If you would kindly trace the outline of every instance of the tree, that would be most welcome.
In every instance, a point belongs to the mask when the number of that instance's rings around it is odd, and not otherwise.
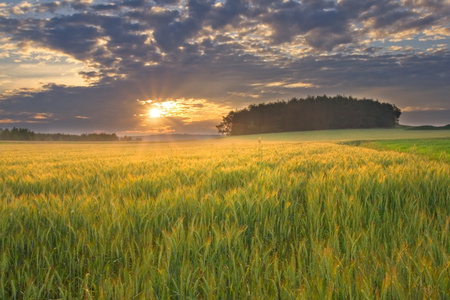
[[[223,135],[229,135],[231,134],[233,121],[234,116],[234,112],[232,110],[228,115],[223,117],[223,121],[218,125],[216,125],[216,129],[217,128],[219,133]]]
[[[226,116],[223,117],[223,121],[217,126],[219,133],[226,135],[235,135],[290,131],[336,129],[359,128],[390,128],[398,124],[398,120],[401,113],[400,109],[395,106],[388,103],[383,103],[369,99],[358,99],[351,97],[347,97],[340,95],[329,97],[325,95],[321,96],[309,96],[305,99],[292,98],[289,102],[281,101],[269,103],[264,103],[257,105],[253,104],[244,109],[232,111]]]
[[[401,115],[401,110],[395,105],[393,105],[393,109],[394,119],[395,124],[398,125],[399,123],[399,118]]]
[[[11,130],[7,129],[0,129],[0,140],[9,140],[32,141],[115,141],[120,140],[115,133],[111,134],[101,133],[100,134],[94,133],[88,134],[76,135],[57,133],[49,134],[39,133],[35,133],[25,128],[19,128],[13,127]]]

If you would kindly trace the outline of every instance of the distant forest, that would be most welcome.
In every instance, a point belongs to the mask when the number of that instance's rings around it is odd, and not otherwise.
[[[223,117],[223,121],[217,126],[219,133],[226,135],[238,135],[281,132],[336,129],[382,128],[391,128],[398,124],[398,120],[401,114],[401,110],[394,105],[387,103],[383,103],[369,99],[359,99],[337,95],[332,97],[325,96],[309,96],[305,99],[293,98],[287,102],[281,101],[251,105],[243,109],[229,112],[227,116]]]
[[[110,134],[102,133],[93,133],[77,135],[70,134],[56,133],[36,133],[25,128],[15,128],[9,129],[0,129],[0,140],[27,141],[117,141],[121,140],[125,141],[138,140],[138,139],[126,136],[120,138],[114,133]]]

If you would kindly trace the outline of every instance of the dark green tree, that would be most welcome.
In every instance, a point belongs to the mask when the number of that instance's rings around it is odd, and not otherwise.
[[[231,111],[228,115],[223,117],[223,121],[217,126],[219,133],[226,135],[236,135],[266,133],[273,132],[314,130],[337,129],[364,128],[390,128],[396,125],[401,114],[400,109],[395,106],[388,103],[383,103],[369,99],[358,99],[351,97],[347,97],[340,95],[329,97],[324,95],[322,96],[309,96],[305,99],[292,98],[289,102],[281,101],[269,103],[253,104],[241,110]]]

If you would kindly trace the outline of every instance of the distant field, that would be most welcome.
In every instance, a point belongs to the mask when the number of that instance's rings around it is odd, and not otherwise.
[[[262,136],[261,144],[256,137],[235,137],[209,141],[166,143],[0,143],[0,299],[152,299],[156,298],[227,299],[443,299],[449,298],[450,200],[450,164],[411,152],[382,151],[335,143],[344,140],[373,140],[402,135],[401,131],[359,131],[316,132],[316,142],[312,132]],[[415,153],[422,149],[422,141],[415,140]],[[414,136],[424,138],[421,132],[413,131]],[[328,135],[333,143],[321,142]],[[428,131],[427,139],[436,133]]]
[[[398,140],[363,141],[348,142],[349,145],[357,145],[362,147],[369,148],[377,150],[391,150],[400,152],[420,155],[435,160],[450,163],[450,138],[443,139],[420,139]]]
[[[334,130],[312,131],[293,132],[240,136],[229,137],[228,139],[237,140],[258,140],[259,136],[264,141],[300,142],[323,141],[331,141],[336,142],[343,141],[368,140],[401,139],[417,139],[440,138],[450,138],[450,130],[418,130],[396,129],[363,129],[359,130],[349,129],[343,130]]]

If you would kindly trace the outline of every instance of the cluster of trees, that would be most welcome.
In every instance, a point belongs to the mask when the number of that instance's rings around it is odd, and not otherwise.
[[[219,133],[226,135],[237,135],[295,131],[338,129],[379,128],[392,128],[397,124],[401,113],[400,109],[395,106],[388,103],[383,103],[369,99],[359,99],[338,95],[333,97],[323,96],[309,96],[305,99],[293,98],[287,102],[283,101],[253,105],[243,109],[230,112],[217,127]]]
[[[142,141],[142,138],[140,137],[134,137],[125,135],[125,136],[119,138],[120,141]]]
[[[30,141],[119,141],[117,140],[130,141],[134,139],[132,137],[126,136],[120,138],[114,133],[110,134],[104,133],[93,133],[77,135],[70,134],[56,133],[36,133],[25,128],[15,128],[9,129],[0,129],[0,140]]]

